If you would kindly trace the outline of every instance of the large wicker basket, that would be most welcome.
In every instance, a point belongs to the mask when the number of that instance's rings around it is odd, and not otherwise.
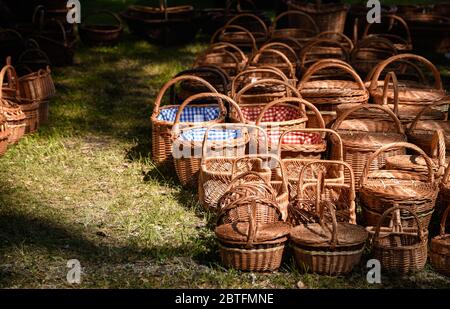
[[[4,154],[7,150],[8,145],[8,141],[10,133],[6,117],[5,118],[1,105],[0,108],[0,156],[4,155]]]
[[[421,224],[415,213],[407,207],[396,206],[389,209],[384,212],[377,225],[375,231],[372,248],[372,257],[380,261],[381,266],[384,271],[404,274],[416,271],[422,270],[426,263],[427,259],[427,239],[424,234]],[[398,222],[398,214],[397,220],[393,220],[392,228],[380,228],[387,217],[392,213],[399,210],[402,210],[411,214],[416,221],[417,225],[415,229],[415,235],[411,231],[405,232],[402,231],[402,224]]]
[[[361,176],[360,185],[361,185],[360,196],[363,207],[369,210],[365,215],[380,215],[392,207],[398,205],[403,206],[416,215],[428,214],[420,219],[422,228],[429,228],[423,224],[426,219],[428,223],[433,209],[434,211],[438,190],[438,186],[435,181],[434,172],[433,168],[434,164],[424,151],[412,144],[399,142],[386,145],[377,150],[367,161]],[[391,150],[400,148],[416,152],[425,160],[427,168],[427,175],[425,176],[419,172],[393,169],[389,170],[386,169],[369,172],[370,167],[374,160],[382,154]]]
[[[152,156],[155,163],[160,164],[172,161],[172,145],[171,132],[174,118],[172,121],[161,120],[160,117],[161,111],[166,110],[173,110],[172,116],[175,115],[179,105],[168,105],[161,107],[161,104],[166,91],[179,82],[185,81],[189,80],[204,84],[211,92],[217,93],[217,91],[214,87],[204,80],[195,76],[184,75],[175,78],[166,83],[161,89],[155,101],[153,113],[151,117],[152,129]],[[210,124],[224,122],[225,115],[223,110],[220,115],[214,119],[201,123],[204,121],[192,121],[188,122],[184,121],[185,125],[191,124],[192,125],[208,125]],[[209,106],[207,105],[196,105],[201,108]]]
[[[450,213],[450,206],[448,206],[445,211],[442,217],[440,224],[440,234],[432,239],[431,242],[430,252],[429,252],[431,263],[438,272],[450,277],[450,234],[446,233],[446,225],[447,219]]]

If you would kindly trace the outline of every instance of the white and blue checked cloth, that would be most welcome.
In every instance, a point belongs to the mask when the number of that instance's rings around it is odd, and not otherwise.
[[[242,131],[237,129],[238,130],[226,129],[213,129],[208,132],[208,141],[220,141],[240,138],[242,135]],[[199,142],[203,141],[207,128],[196,128],[194,129],[186,130],[182,132],[180,136],[182,140],[189,141],[195,141]]]
[[[186,106],[183,111],[180,118],[180,122],[202,122],[211,121],[219,118],[220,110],[218,106],[210,106],[206,107],[206,106],[201,107],[197,106]],[[157,118],[159,120],[163,121],[174,122],[178,111],[178,107],[172,107],[168,108],[162,108]]]

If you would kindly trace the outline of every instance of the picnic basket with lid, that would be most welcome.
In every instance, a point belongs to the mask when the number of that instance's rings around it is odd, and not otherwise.
[[[268,207],[272,208],[279,212],[279,221],[271,223],[258,223],[256,219],[256,203],[262,199],[248,198],[244,201],[238,200],[238,201],[247,203],[248,214],[249,219],[245,221],[239,221],[231,223],[220,224],[216,227],[215,232],[219,245],[219,249],[222,262],[226,267],[230,267],[244,271],[275,271],[280,267],[285,246],[290,230],[290,225],[281,220],[281,213],[277,204],[271,200],[264,200]],[[219,220],[230,211],[240,204],[233,203],[220,210]]]
[[[235,156],[235,145],[231,145],[231,150],[228,144],[216,145],[216,149],[211,150],[209,143],[209,132],[217,128],[225,126],[227,124],[215,124],[208,127],[205,133],[202,148],[202,157],[199,175],[198,192],[200,204],[207,210],[215,211],[219,200],[225,192],[234,176],[249,171],[254,171],[260,174],[265,179],[270,181],[272,172],[263,166],[263,162],[261,158],[247,158],[241,160],[235,164],[239,157]],[[246,153],[262,154],[267,153],[267,136],[264,130],[257,126],[240,123],[234,125],[234,128],[244,130],[248,137],[248,141]],[[220,153],[220,149],[225,149]]]
[[[352,168],[355,176],[355,185],[357,192],[360,187],[360,178],[367,161],[374,152],[383,146],[395,142],[403,142],[407,140],[400,122],[394,113],[386,107],[374,104],[360,104],[347,110],[337,118],[332,127],[341,137],[343,144],[343,153],[344,161],[348,163]],[[404,154],[404,150],[399,147],[396,149],[391,149],[383,153],[374,160],[370,167],[371,171],[385,165],[385,158],[391,156]],[[383,112],[391,119],[376,118],[358,119],[348,119],[354,113],[375,110]],[[332,149],[332,156],[336,156],[338,150],[335,138],[331,137]],[[347,172],[345,176],[347,180],[349,176]]]
[[[114,13],[107,10],[103,10],[90,15],[89,15],[84,18],[84,22],[80,25],[79,30],[79,34],[82,41],[87,44],[94,45],[113,45],[117,43],[120,39],[124,29],[121,19]],[[114,19],[114,23],[109,22],[107,23],[89,23],[87,20],[94,15],[106,15],[110,16]]]
[[[372,257],[380,261],[382,269],[388,272],[401,273],[407,273],[421,270],[425,265],[427,258],[427,240],[421,223],[418,217],[410,208],[403,206],[395,206],[384,211],[374,230],[372,249]],[[414,230],[403,231],[402,221],[399,222],[399,215],[392,216],[390,228],[381,227],[386,218],[392,213],[399,211],[409,212],[417,224]]]
[[[428,223],[434,209],[438,192],[438,186],[435,180],[433,168],[434,164],[424,151],[412,144],[401,142],[386,145],[375,151],[367,161],[361,176],[360,185],[360,196],[362,204],[362,208],[370,211],[363,214],[365,220],[370,225],[387,210],[392,207],[398,205],[406,207],[416,215],[421,217],[420,221],[422,228],[429,228],[425,223]],[[384,153],[398,148],[413,151],[418,154],[425,160],[427,168],[427,174],[425,175],[417,171],[413,171],[394,169],[382,169],[369,171],[370,167],[374,160]],[[414,218],[408,220],[404,220],[409,227],[414,227],[416,223]]]
[[[450,206],[448,206],[442,216],[440,223],[440,232],[438,236],[432,238],[431,243],[429,254],[431,263],[433,266],[438,272],[447,276],[450,276],[450,234],[446,233],[447,220],[450,213]]]
[[[346,4],[334,3],[324,3],[320,0],[316,0],[311,3],[307,1],[303,0],[288,0],[288,8],[291,10],[296,10],[304,12],[308,14],[313,18],[321,32],[324,31],[331,31],[343,32],[345,24],[347,13],[350,7],[350,6]]]
[[[292,39],[302,46],[311,39],[319,33],[319,28],[313,18],[309,15],[303,12],[295,10],[289,10],[289,11],[282,13],[275,17],[275,18],[270,29],[271,37],[273,39]],[[284,29],[280,26],[285,19],[287,19],[287,24]]]
[[[320,196],[316,196],[319,201],[317,204],[322,208],[314,211],[318,218],[318,222],[298,225],[291,230],[290,238],[294,253],[294,257],[298,267],[306,271],[322,274],[333,275],[345,274],[351,271],[353,267],[359,264],[365,245],[368,235],[364,228],[360,226],[346,222],[337,222],[334,206],[327,202],[320,202]],[[332,222],[325,222],[324,215],[327,210],[330,214]],[[324,181],[322,176],[318,181],[321,181],[321,187]]]
[[[202,146],[205,134],[208,124],[195,126],[190,125],[185,128],[180,122],[181,116],[186,107],[192,102],[213,98],[218,99],[218,103],[222,110],[224,109],[223,102],[226,102],[236,108],[241,119],[244,119],[236,103],[231,99],[223,94],[211,93],[201,93],[190,97],[183,102],[178,109],[172,129],[173,151],[175,170],[182,185],[193,187],[198,185],[198,178],[201,162]],[[225,148],[234,150],[226,154],[238,157],[245,154],[247,139],[244,130],[239,129],[239,125],[227,124],[221,129],[217,128],[209,132],[208,139],[209,146],[212,148]]]
[[[175,78],[166,83],[161,89],[156,97],[154,109],[151,117],[152,129],[152,156],[155,163],[160,164],[172,161],[172,146],[171,131],[179,106],[174,104],[170,105],[161,106],[162,101],[166,92],[173,86],[180,82],[188,80],[195,81],[203,84],[212,92],[217,93],[213,86],[199,77],[187,75],[183,75]],[[181,117],[181,122],[185,125],[208,125],[216,123],[224,122],[226,111],[222,109],[210,106],[210,104],[195,104],[197,105],[185,109],[185,113]]]
[[[288,221],[294,226],[315,222],[316,220],[315,216],[316,212],[321,210],[322,203],[326,203],[335,209],[336,221],[343,222],[356,223],[356,206],[355,201],[356,195],[354,186],[355,182],[351,167],[343,161],[325,160],[308,160],[301,168],[295,187],[291,186],[291,201],[288,207]],[[347,170],[350,175],[350,182],[346,182],[344,178],[344,170]],[[328,214],[325,218],[330,222],[331,218]]]

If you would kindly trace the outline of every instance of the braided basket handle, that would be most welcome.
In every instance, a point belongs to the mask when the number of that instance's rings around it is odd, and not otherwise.
[[[407,131],[408,134],[412,134],[421,118],[424,114],[432,109],[432,108],[444,105],[450,105],[450,96],[446,96],[429,105],[425,106],[417,115],[414,120],[409,127]]]
[[[418,61],[422,63],[429,68],[432,73],[434,77],[435,83],[434,87],[439,91],[443,91],[443,87],[440,73],[434,64],[427,59],[421,56],[412,54],[400,54],[391,57],[379,63],[374,71],[369,88],[369,91],[372,93],[377,89],[378,85],[378,81],[380,76],[383,71],[388,65],[393,63],[399,60],[409,59]]]
[[[281,85],[285,87],[286,91],[286,97],[291,97],[295,96],[296,97],[301,98],[301,96],[298,90],[290,84],[283,81],[278,80],[274,79],[260,79],[262,80],[257,80],[257,81],[247,85],[238,92],[234,98],[236,102],[240,102],[240,98],[249,90],[255,87],[256,86],[263,84],[267,84],[269,83],[273,85]]]
[[[267,43],[260,48],[259,51],[261,52],[267,49],[279,50],[280,52],[282,51],[276,48],[282,48],[288,51],[290,55],[294,60],[295,58],[295,62],[298,62],[299,60],[298,56],[294,49],[290,46],[282,42],[278,42],[274,41],[276,42],[271,42]],[[289,56],[285,53],[282,54],[284,54],[287,56]]]
[[[361,90],[367,90],[363,82],[359,76],[354,70],[351,66],[346,63],[340,63],[341,61],[331,61],[328,59],[323,59],[325,60],[312,66],[307,70],[299,83],[298,88],[300,92],[306,83],[310,80],[313,75],[323,69],[329,68],[333,68],[342,70],[342,71],[351,75],[356,83],[357,83]]]
[[[225,26],[217,30],[213,35],[211,39],[210,44],[216,43],[216,39],[218,39],[220,35],[224,33],[227,29],[231,29],[238,30],[243,32],[250,38],[252,46],[252,53],[256,52],[257,49],[256,40],[252,33],[247,29],[241,26],[235,25],[225,25]]]
[[[382,105],[388,106],[388,94],[389,82],[392,81],[394,93],[394,113],[398,118],[399,116],[399,111],[398,107],[399,103],[399,93],[398,80],[396,75],[395,72],[391,71],[386,75],[384,82],[382,98]]]
[[[393,22],[398,21],[401,26],[403,26],[404,29],[406,33],[406,38],[403,38],[397,35],[394,36],[399,39],[401,41],[409,45],[413,44],[412,43],[411,33],[408,25],[404,19],[397,15],[390,14],[382,16],[382,18],[387,18],[389,19],[389,23],[391,23],[390,28],[393,24]],[[368,37],[369,35],[369,31],[373,24],[371,23],[367,23],[363,34],[363,38]]]
[[[396,126],[397,130],[397,133],[402,134],[404,134],[404,131],[401,122],[391,109],[386,107],[382,105],[370,104],[360,104],[358,105],[353,107],[347,110],[343,113],[342,112],[341,116],[337,118],[332,127],[332,129],[338,131],[339,128],[342,123],[346,120],[348,116],[357,111],[364,109],[377,109],[382,111],[389,115],[390,117],[393,121]]]
[[[375,243],[379,243],[379,235],[381,227],[381,226],[389,214],[395,211],[399,211],[403,210],[411,214],[416,222],[418,227],[418,236],[421,242],[425,241],[424,240],[424,236],[421,223],[419,219],[415,213],[409,208],[405,206],[396,206],[389,209],[384,212],[379,220],[375,229],[375,233],[373,239]]]
[[[285,54],[278,50],[272,49],[265,49],[263,50],[259,50],[255,55],[252,60],[252,64],[257,64],[261,58],[262,54],[272,54],[277,56],[281,59],[282,59],[284,63],[288,66],[290,72],[289,77],[294,80],[296,74],[295,69],[288,57]]]
[[[306,106],[315,113],[317,119],[319,123],[320,128],[325,128],[325,123],[321,114],[319,110],[314,105],[307,101],[299,97],[298,98],[292,97],[287,97],[285,98],[278,99],[267,104],[263,107],[261,111],[256,120],[256,125],[261,125],[262,120],[266,112],[271,108],[278,105],[287,106],[293,106],[288,103],[297,103],[299,111],[302,116],[306,116],[306,111],[305,106]]]
[[[313,28],[313,30],[317,35],[320,31],[319,28],[317,24],[313,18],[308,14],[305,13],[301,11],[293,10],[289,10],[276,16],[272,24],[272,32],[277,29],[277,25],[280,19],[290,15],[297,15],[306,18]]]
[[[434,163],[426,153],[420,148],[413,144],[405,142],[396,142],[385,145],[381,147],[372,154],[367,161],[363,169],[361,176],[360,182],[360,186],[363,187],[366,183],[369,176],[370,167],[373,161],[381,154],[390,150],[402,148],[414,151],[424,158],[427,166],[428,172],[428,179],[429,183],[434,185],[435,181],[434,172]]]
[[[447,206],[446,210],[445,210],[440,222],[440,236],[444,236],[445,235],[446,225],[447,219],[450,214],[450,205],[448,206]]]
[[[245,70],[236,75],[232,80],[231,85],[231,97],[235,98],[239,79],[246,75],[248,75],[254,73],[270,73],[274,78],[278,78],[286,83],[289,83],[289,81],[283,72],[277,69],[266,66],[264,67],[258,67],[250,69]]]
[[[340,42],[345,47],[345,44],[348,44],[349,48],[347,51],[350,52],[353,50],[354,46],[354,45],[351,39],[346,35],[340,32],[332,31],[323,31],[316,36],[315,39],[322,39],[326,38],[331,39],[329,37],[332,36],[337,36],[342,39],[345,43]],[[339,43],[338,39],[332,39],[330,40],[338,41]]]
[[[181,81],[187,80],[191,80],[196,81],[202,84],[206,87],[212,92],[214,93],[218,93],[218,92],[210,83],[203,79],[199,77],[191,75],[183,75],[174,78],[168,81],[160,90],[155,101],[154,111],[153,112],[153,116],[151,117],[157,117],[160,111],[160,108],[161,102],[167,90],[174,85]]]

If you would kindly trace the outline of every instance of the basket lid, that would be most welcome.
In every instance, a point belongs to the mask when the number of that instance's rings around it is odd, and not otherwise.
[[[402,103],[407,102],[412,103],[423,104],[423,102],[431,102],[436,101],[440,99],[445,95],[444,92],[431,87],[420,86],[415,84],[408,84],[399,82],[398,88],[399,92],[399,102]],[[379,86],[372,95],[378,97],[383,95],[383,88]],[[394,92],[389,90],[387,95],[389,99],[393,100],[394,96]]]
[[[353,81],[347,80],[312,80],[314,81],[309,81],[304,84],[301,93],[303,96],[307,97],[312,95],[317,96],[318,94],[329,97],[336,96],[367,96],[367,90],[361,88],[359,84]]]
[[[398,155],[394,156],[385,158],[386,164],[389,168],[408,169],[413,169],[422,172],[427,172],[427,168],[425,159],[419,155]],[[434,169],[437,170],[439,161],[437,159],[433,159],[435,164]],[[449,163],[450,157],[445,158],[447,164]]]
[[[318,223],[311,223],[313,224],[299,225],[291,230],[290,237],[293,242],[297,244],[316,247],[324,247],[331,246],[332,238],[332,229],[331,224],[325,224],[325,229]],[[344,222],[337,222],[337,242],[336,247],[341,247],[352,246],[363,243],[367,240],[368,234],[364,227]]]
[[[256,223],[256,233],[253,240],[253,244],[260,244],[265,243],[278,242],[280,238],[286,237],[289,233],[292,227],[287,223],[282,221],[274,223]],[[215,230],[215,233],[218,238],[223,241],[239,244],[247,244],[250,226],[250,222],[235,222],[233,223],[225,224],[217,226]]]
[[[384,145],[392,143],[406,141],[406,137],[402,134],[389,132],[364,132],[340,130],[338,132],[340,135],[345,146],[346,147],[364,147],[368,150],[375,148],[377,149]]]

